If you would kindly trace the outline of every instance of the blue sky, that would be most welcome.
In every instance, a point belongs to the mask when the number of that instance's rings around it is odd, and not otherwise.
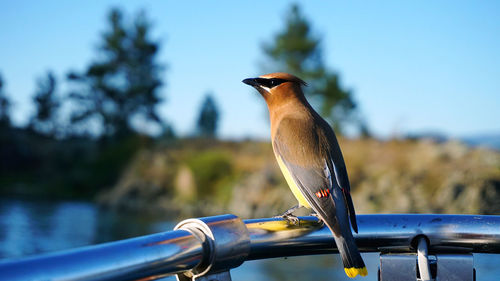
[[[6,82],[6,91],[15,103],[14,116],[16,123],[24,124],[32,113],[31,96],[35,89],[35,79],[50,69],[61,79],[70,69],[83,70],[95,56],[100,34],[106,27],[106,16],[111,6],[123,7],[129,16],[144,8],[154,25],[153,35],[163,43],[158,60],[168,66],[164,74],[166,85],[161,91],[167,102],[159,107],[160,114],[172,124],[178,133],[187,134],[193,130],[197,112],[204,95],[208,92],[213,92],[222,112],[220,132],[224,138],[256,137],[263,138],[269,137],[269,127],[265,113],[265,104],[254,90],[241,83],[242,79],[260,74],[259,65],[264,59],[260,46],[283,27],[285,14],[292,1],[48,1],[2,1],[0,12],[0,71]],[[342,85],[352,90],[371,129],[378,136],[386,137],[414,132],[435,131],[457,137],[476,134],[500,132],[500,1],[297,1],[317,34],[323,37],[322,45],[325,62],[340,74]]]

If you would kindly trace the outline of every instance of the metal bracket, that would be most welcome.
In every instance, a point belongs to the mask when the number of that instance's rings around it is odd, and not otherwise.
[[[450,281],[455,280],[472,281],[476,281],[475,271],[473,261],[473,254],[436,254],[437,270],[437,274],[436,281]]]
[[[417,276],[416,259],[415,254],[381,254],[380,257],[379,281],[415,281]]]
[[[428,255],[428,243],[426,237],[420,237],[418,241],[417,254],[410,253],[402,254],[380,254],[380,264],[378,281],[437,281],[475,281],[475,271],[473,263],[473,257],[471,253],[461,254],[438,254],[431,256]]]
[[[430,266],[428,254],[428,243],[426,238],[422,236],[420,236],[418,241],[417,252],[417,259],[418,267],[420,275],[420,280],[423,281],[429,281],[433,280],[431,275],[431,271]]]
[[[242,220],[236,216],[232,215],[223,215],[196,219],[190,219],[180,222],[174,229],[181,229],[189,231],[202,242],[204,251],[202,260],[199,265],[190,271],[182,273],[177,275],[177,281],[197,280],[202,281],[230,281],[231,279],[229,270],[242,264],[246,259],[250,250],[250,238],[248,230]]]

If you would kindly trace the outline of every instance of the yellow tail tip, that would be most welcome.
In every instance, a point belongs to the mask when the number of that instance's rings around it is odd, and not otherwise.
[[[344,268],[345,272],[348,277],[353,278],[357,276],[358,274],[362,276],[367,276],[368,273],[366,267],[360,268],[350,267],[352,268]]]

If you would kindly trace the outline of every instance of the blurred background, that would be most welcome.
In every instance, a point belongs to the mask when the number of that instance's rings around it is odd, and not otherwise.
[[[500,214],[500,36],[499,3],[495,1],[411,1],[341,2],[294,1],[209,2],[194,1],[73,1],[4,1],[0,10],[0,197],[0,259],[14,258],[169,230],[180,220],[191,217],[231,213],[246,218],[273,216],[296,204],[275,162],[269,139],[270,129],[265,103],[256,91],[240,80],[275,71],[291,72],[307,82],[306,95],[318,112],[335,127],[346,161],[357,213],[419,213]],[[234,280],[346,280],[339,258],[331,255],[248,262],[233,272]],[[477,255],[478,280],[494,280],[499,273],[497,256]],[[376,280],[377,254],[366,254],[370,280]]]

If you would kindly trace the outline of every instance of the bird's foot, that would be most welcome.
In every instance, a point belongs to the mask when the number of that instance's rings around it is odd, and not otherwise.
[[[292,207],[283,213],[283,214],[272,217],[275,218],[282,218],[286,220],[288,222],[294,225],[299,225],[300,223],[300,221],[297,216],[293,215],[292,213],[296,210],[302,207],[298,205]]]
[[[285,220],[293,225],[300,225],[300,221],[298,217],[294,215],[290,214],[286,214],[288,215],[284,215],[281,217],[285,219]]]
[[[289,223],[293,225],[299,225],[300,223],[300,221],[298,217],[294,215],[285,213],[285,214],[274,216],[272,217],[274,218],[278,218],[286,220]]]

